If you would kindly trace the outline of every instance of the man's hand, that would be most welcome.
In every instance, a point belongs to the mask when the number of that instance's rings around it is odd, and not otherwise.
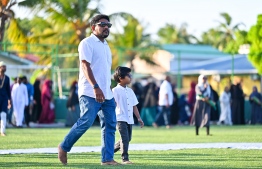
[[[143,128],[144,124],[144,123],[140,117],[138,120],[138,121],[140,124],[141,128]]]
[[[8,100],[8,107],[6,108],[11,109],[11,102],[12,101]]]
[[[105,101],[105,98],[103,93],[101,89],[99,88],[95,88],[94,90],[95,98],[97,102],[102,103]]]
[[[207,102],[209,99],[210,98],[206,97],[202,99],[203,101]]]

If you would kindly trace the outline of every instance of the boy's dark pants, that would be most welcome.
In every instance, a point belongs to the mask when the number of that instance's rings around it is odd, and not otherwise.
[[[128,153],[129,143],[131,141],[132,133],[132,124],[128,124],[127,122],[119,121],[117,123],[117,128],[119,131],[121,138],[115,145],[114,152],[118,152],[116,151],[121,150],[122,161],[129,161]]]

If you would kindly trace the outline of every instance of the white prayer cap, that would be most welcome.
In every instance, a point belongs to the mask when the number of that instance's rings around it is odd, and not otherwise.
[[[5,62],[1,61],[0,64],[0,68],[2,66],[6,66]]]

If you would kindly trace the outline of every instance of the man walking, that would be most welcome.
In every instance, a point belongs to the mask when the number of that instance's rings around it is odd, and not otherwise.
[[[119,165],[114,159],[114,149],[116,125],[115,102],[113,98],[113,94],[110,88],[111,84],[111,73],[112,55],[109,47],[105,39],[109,36],[111,24],[108,16],[100,14],[95,16],[91,21],[92,35],[81,41],[78,48],[79,53],[80,69],[79,80],[78,84],[79,88],[78,91],[81,117],[78,120],[73,126],[63,141],[58,147],[58,158],[65,166],[67,163],[67,154],[78,139],[88,130],[95,120],[97,113],[100,118],[102,138],[101,161],[101,165]]]
[[[170,106],[172,105],[173,101],[173,94],[172,87],[170,81],[171,83],[171,78],[168,76],[166,76],[165,80],[163,82],[160,87],[159,94],[159,99],[160,113],[157,114],[155,121],[152,125],[155,127],[158,127],[158,124],[157,124],[159,121],[161,116],[165,117],[164,118],[165,124],[167,129],[171,128],[170,127]]]
[[[11,100],[10,85],[10,81],[9,77],[5,75],[6,69],[6,64],[4,62],[0,62],[0,110],[1,124],[1,136],[6,136],[5,132],[6,124],[7,109],[10,109],[11,107]]]
[[[26,85],[21,82],[21,78],[19,77],[18,76],[17,83],[13,86],[11,94],[12,98],[14,111],[13,113],[16,119],[16,125],[18,128],[22,128],[23,127],[24,113],[25,107],[28,106],[28,94]]]
[[[26,85],[28,94],[28,106],[25,107],[24,114],[25,122],[27,127],[31,127],[29,125],[29,123],[31,119],[33,104],[34,89],[33,85],[29,83],[26,76],[23,76],[22,79],[22,83]]]

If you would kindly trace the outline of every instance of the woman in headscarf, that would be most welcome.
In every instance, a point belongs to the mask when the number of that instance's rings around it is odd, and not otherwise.
[[[33,86],[34,88],[34,93],[33,100],[34,98],[33,110],[32,121],[34,122],[38,122],[39,120],[42,109],[41,100],[41,94],[40,85],[41,81],[38,79],[37,78]]]
[[[215,104],[216,102],[215,107],[211,107],[210,120],[211,121],[215,122],[215,124],[218,120],[219,122],[219,105],[218,107],[219,103],[218,105],[219,100],[219,96],[217,92],[213,89],[211,85],[210,86],[212,95],[212,99],[214,102]]]
[[[261,125],[262,121],[262,97],[260,93],[258,91],[256,86],[254,86],[253,89],[253,91],[250,96],[249,99],[251,106],[251,124],[256,124],[260,123]]]
[[[147,126],[151,126],[154,121],[155,115],[156,117],[157,109],[157,90],[156,92],[157,87],[155,83],[153,82],[151,82],[147,84],[144,89],[144,98],[143,107],[141,113],[141,117],[143,120],[145,125]]]
[[[244,111],[244,109],[245,95],[242,89],[242,83],[240,79],[240,82],[236,82],[236,85],[231,85],[230,91],[231,95],[231,99],[232,103],[231,102],[232,117],[232,121],[233,125],[241,125],[245,124]]]
[[[196,92],[195,90],[196,84],[195,82],[191,82],[191,88],[188,94],[188,103],[190,107],[190,110],[191,114],[189,118],[189,120],[190,122],[193,114],[192,112],[194,111],[194,107],[196,100]]]
[[[39,121],[39,123],[53,123],[55,118],[54,107],[53,101],[52,96],[53,98],[52,89],[52,81],[50,80],[45,80],[45,81],[43,85],[41,96],[42,110],[41,115]]]
[[[77,121],[80,116],[80,111],[78,95],[78,85],[77,81],[74,81],[71,86],[70,89],[68,100],[66,105],[68,110],[67,115],[65,126],[73,126],[76,121]]]
[[[206,127],[206,131],[207,135],[210,135],[210,117],[211,107],[208,101],[211,100],[212,95],[210,86],[208,82],[207,81],[207,77],[204,75],[200,75],[198,79],[198,84],[197,84],[195,89],[196,91],[196,102],[192,119],[192,122],[195,126],[196,131],[196,135],[199,135],[199,128],[202,127]]]

